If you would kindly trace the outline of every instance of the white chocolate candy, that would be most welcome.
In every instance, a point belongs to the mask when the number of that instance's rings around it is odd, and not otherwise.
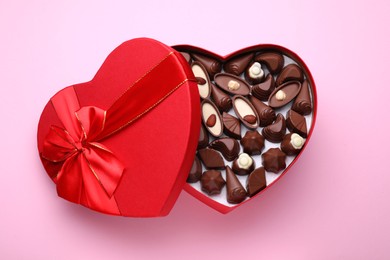
[[[264,72],[261,67],[261,64],[257,62],[253,63],[251,67],[249,69],[249,75],[250,77],[255,79],[259,78],[263,78],[264,76]]]
[[[206,81],[206,83],[202,85],[198,84],[198,88],[199,92],[201,98],[207,98],[210,94],[211,93],[210,88],[211,90],[208,80],[208,78],[205,71],[204,71],[202,67],[195,63],[195,64],[192,65],[192,70],[195,76],[195,77],[199,77],[205,79]]]
[[[212,106],[209,102],[204,102],[202,105],[202,115],[205,123],[211,115],[215,115],[216,117],[216,121],[214,125],[212,126],[208,126],[206,125],[207,128],[213,136],[217,137],[221,135],[222,133],[223,128],[222,127],[222,123],[220,119],[220,116],[218,116],[218,111],[214,108],[213,104]]]
[[[243,153],[239,155],[237,162],[239,167],[243,169],[248,169],[252,166],[253,162],[253,160],[247,153]]]
[[[252,129],[256,129],[258,127],[259,121],[258,123],[258,118],[254,110],[254,108],[252,108],[249,102],[249,101],[244,100],[243,97],[237,96],[236,96],[233,101],[233,105],[235,110],[235,112],[240,119],[248,128]],[[245,116],[249,116],[248,115],[254,116],[256,118],[256,122],[253,124],[251,124],[242,120]]]
[[[303,146],[305,142],[305,139],[303,138],[299,135],[295,133],[294,132],[291,136],[291,140],[290,142],[292,146],[296,149],[301,149]]]
[[[232,80],[231,79],[228,83],[228,86],[229,90],[236,90],[240,88],[240,86],[239,82]]]
[[[275,95],[275,97],[278,101],[282,101],[286,98],[286,94],[283,90],[279,90]]]

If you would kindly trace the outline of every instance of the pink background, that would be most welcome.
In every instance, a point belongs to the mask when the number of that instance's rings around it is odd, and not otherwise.
[[[1,173],[0,255],[2,259],[185,259],[234,259],[251,256],[264,259],[390,259],[390,188],[390,172],[387,165],[389,144],[389,108],[390,87],[388,82],[390,53],[389,6],[388,1],[284,1],[239,1],[232,5],[224,1],[146,1],[106,1],[9,1],[0,0],[0,53]],[[288,174],[261,197],[226,215],[214,211],[183,192],[168,218],[138,219],[105,216],[71,204],[57,197],[54,186],[46,175],[40,163],[36,148],[36,129],[39,116],[45,104],[54,93],[66,86],[91,79],[109,52],[123,41],[140,36],[152,37],[170,45],[186,43],[199,46],[221,54],[226,54],[243,47],[260,43],[276,43],[293,50],[305,60],[316,80],[319,103],[317,123],[312,139],[304,153]]]

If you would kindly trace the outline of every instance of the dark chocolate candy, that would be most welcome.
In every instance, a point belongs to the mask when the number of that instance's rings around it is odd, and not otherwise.
[[[223,169],[225,165],[222,157],[216,150],[208,148],[204,148],[199,150],[198,153],[200,159],[203,163],[207,169]]]
[[[304,78],[302,70],[298,65],[294,64],[289,64],[283,68],[276,80],[276,86],[278,86],[288,81],[297,81],[302,82]]]
[[[204,99],[201,105],[202,119],[205,126],[209,133],[215,137],[220,137],[223,133],[223,125],[221,116],[217,108],[214,103],[207,99]]]
[[[244,152],[250,155],[252,155],[261,154],[261,153],[264,148],[264,138],[259,132],[255,130],[256,131],[247,131],[244,136],[241,140],[240,142],[243,148]]]
[[[282,170],[286,168],[286,164],[285,160],[287,155],[278,148],[271,148],[262,154],[262,163],[266,171],[271,172],[277,173]]]
[[[254,170],[255,166],[255,162],[251,156],[250,156],[246,153],[241,153],[238,157],[238,158],[234,160],[232,164],[232,168],[235,173],[239,175],[247,175]]]
[[[226,135],[236,139],[241,139],[241,127],[239,119],[225,112],[223,112],[222,117],[224,128],[224,132]]]
[[[269,141],[275,143],[281,142],[286,132],[286,124],[284,116],[280,113],[279,113],[276,118],[275,122],[272,124],[265,127],[262,131],[262,135]]]
[[[214,149],[220,152],[226,160],[231,161],[235,159],[238,155],[240,150],[240,146],[237,140],[232,138],[219,138],[221,139],[217,139],[210,143],[210,148]]]
[[[228,166],[226,166],[226,183],[227,191],[226,193],[228,202],[233,204],[237,204],[243,201],[247,197],[247,193],[235,174],[233,173],[232,169]]]
[[[223,67],[225,72],[230,73],[237,75],[237,76],[241,74],[252,60],[254,55],[253,53],[248,53],[231,59],[226,62]]]
[[[274,90],[269,97],[268,101],[268,105],[273,108],[278,108],[283,106],[287,104],[297,96],[301,89],[301,83],[297,81],[290,81],[281,85]]]
[[[276,115],[274,110],[270,107],[263,103],[263,102],[252,96],[250,96],[249,99],[252,104],[256,110],[259,118],[259,125],[262,127],[264,127],[270,124],[276,119]]]
[[[211,88],[212,90],[211,95],[213,99],[215,104],[221,113],[222,112],[228,112],[232,107],[232,101],[229,95],[224,92],[213,84],[211,84]]]
[[[211,82],[206,70],[202,64],[198,62],[193,62],[191,66],[191,68],[195,77],[197,81],[199,93],[201,98],[205,99],[209,97],[211,93],[211,85],[210,87]]]
[[[187,179],[188,184],[189,183],[195,183],[199,181],[202,175],[202,166],[197,156],[195,156],[193,164]]]
[[[289,110],[287,113],[286,124],[290,132],[292,132],[296,133],[305,138],[307,137],[307,128],[306,121],[305,117],[298,113],[292,110]]]
[[[185,59],[189,64],[191,62],[191,58],[190,54],[189,54],[185,52],[180,52],[180,53]]]
[[[301,150],[304,144],[305,140],[305,139],[300,136],[299,134],[295,133],[290,133],[286,135],[285,136],[281,144],[281,150],[288,155],[297,155]]]
[[[308,115],[311,113],[312,109],[311,101],[309,91],[308,81],[306,80],[303,81],[301,89],[292,106],[292,109],[297,112],[303,115]]]
[[[232,98],[233,106],[234,111],[237,116],[246,127],[250,129],[255,129],[259,126],[259,122],[257,112],[256,110],[250,102],[249,100],[242,96],[238,95],[237,95]]]
[[[251,172],[247,179],[247,191],[249,196],[251,197],[253,196],[265,188],[266,188],[267,184],[266,183],[265,171],[263,167],[260,167]]]
[[[250,92],[250,87],[244,80],[237,76],[231,74],[225,73],[219,73],[215,75],[214,80],[217,86],[221,88],[223,90],[233,95],[242,95],[244,96],[249,94]]]
[[[275,74],[279,73],[282,69],[284,65],[284,59],[283,55],[280,54],[275,52],[268,52],[266,53],[262,53],[255,56],[254,60],[258,62],[263,63],[267,66],[268,70],[273,74]]]
[[[221,191],[225,184],[225,181],[222,176],[220,171],[214,170],[208,170],[203,173],[201,179],[201,190],[208,194],[209,195],[213,195],[220,194]]]
[[[251,94],[257,98],[263,101],[267,101],[269,97],[275,88],[274,79],[272,75],[270,74],[268,74],[264,81],[264,82],[254,85],[251,90]]]
[[[248,67],[245,71],[244,76],[247,82],[252,85],[260,83],[264,79],[265,75],[260,63],[259,62],[255,62],[251,64]]]
[[[203,125],[201,124],[200,134],[199,137],[198,141],[198,145],[197,149],[207,148],[206,147],[208,146],[209,142],[208,132],[207,131]]]
[[[218,61],[218,60],[199,54],[191,54],[194,60],[195,60],[199,62],[204,66],[208,73],[211,78],[213,78],[216,73],[220,72],[222,67],[221,62]]]

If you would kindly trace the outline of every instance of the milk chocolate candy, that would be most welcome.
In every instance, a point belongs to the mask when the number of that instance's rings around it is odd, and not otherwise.
[[[223,67],[225,72],[237,75],[237,76],[241,74],[252,60],[254,55],[253,53],[248,53],[235,58],[233,58],[229,60],[225,63]]]
[[[257,112],[249,100],[242,96],[238,95],[237,95],[232,98],[233,104],[233,108],[237,116],[246,127],[250,129],[255,129],[259,126],[259,122]]]
[[[286,158],[286,154],[282,152],[279,148],[271,148],[262,154],[262,163],[266,171],[276,173],[286,168],[286,164],[285,160]]]
[[[212,88],[211,95],[215,104],[221,113],[222,112],[228,112],[232,107],[232,101],[229,95],[224,92],[217,87],[213,84],[211,84],[211,90]]]
[[[288,155],[297,155],[301,150],[305,142],[305,139],[300,136],[299,134],[295,133],[290,133],[286,135],[285,136],[281,144],[281,150]]]
[[[269,97],[268,101],[268,105],[273,108],[278,108],[283,106],[287,104],[291,101],[297,96],[301,89],[301,83],[297,81],[290,81],[281,85],[274,90]]]
[[[229,166],[226,166],[226,183],[227,191],[226,193],[228,202],[233,204],[237,204],[243,201],[247,197],[247,193],[243,186],[241,184],[237,177]]]
[[[284,65],[284,59],[283,55],[280,54],[275,52],[265,52],[267,53],[262,53],[255,56],[254,60],[258,62],[263,63],[267,66],[268,70],[273,74],[275,74],[279,73],[282,69]]]
[[[210,148],[214,149],[220,152],[226,160],[231,161],[235,159],[238,155],[240,151],[240,146],[237,140],[236,140],[232,138],[219,138],[221,139],[217,139],[210,143]]]
[[[197,62],[193,62],[191,66],[194,75],[197,81],[199,93],[201,98],[204,99],[208,98],[210,96],[211,92],[210,80],[206,70],[201,63]]]
[[[201,124],[200,134],[199,136],[197,149],[207,148],[206,147],[208,146],[209,142],[209,138],[208,133],[204,126]]]
[[[217,151],[209,148],[205,148],[198,151],[198,154],[200,159],[203,163],[206,168],[209,169],[223,169],[225,165],[224,164],[223,158],[221,156]]]
[[[269,125],[262,130],[262,135],[269,141],[275,143],[281,142],[286,132],[286,124],[284,116],[280,113],[279,113],[276,118],[275,122],[273,124]]]
[[[301,114],[302,115],[308,115],[310,114],[312,110],[312,106],[309,92],[308,81],[306,80],[303,81],[301,89],[292,106],[292,110],[293,110]]]
[[[233,95],[242,95],[244,96],[249,94],[250,92],[250,86],[242,79],[241,78],[231,74],[223,73],[219,73],[215,75],[214,80],[217,86],[219,87],[223,90]]]
[[[252,85],[260,83],[264,78],[265,76],[265,74],[259,62],[255,62],[248,66],[248,67],[245,71],[244,75],[247,82]]]
[[[255,166],[255,162],[251,156],[250,156],[246,153],[241,153],[238,157],[238,158],[234,160],[232,164],[232,168],[235,173],[239,175],[247,175],[254,170]]]
[[[222,119],[220,114],[216,106],[209,100],[203,100],[202,104],[201,105],[202,119],[205,126],[209,133],[215,137],[217,137],[221,136],[223,132],[223,128]]]
[[[225,181],[222,176],[220,171],[214,170],[208,170],[203,173],[201,179],[201,190],[208,194],[209,195],[213,195],[220,194],[221,191],[225,184]]]
[[[189,183],[195,183],[199,181],[202,175],[202,165],[196,155],[192,166],[192,167],[188,176],[187,181]]]
[[[264,143],[265,139],[264,138],[259,132],[255,130],[256,131],[247,131],[243,138],[242,138],[240,142],[243,147],[244,152],[250,155],[262,154],[261,153],[264,147]]]
[[[274,79],[271,74],[268,74],[264,81],[264,82],[254,85],[251,90],[251,94],[257,98],[263,101],[267,101],[269,97],[275,88]]]
[[[249,196],[250,197],[254,196],[262,190],[266,188],[267,184],[266,183],[265,171],[263,167],[260,167],[251,172],[247,179],[247,192]]]
[[[220,72],[222,67],[221,62],[218,61],[218,60],[199,54],[192,54],[192,58],[197,61],[201,63],[207,71],[210,77],[213,78],[215,74]]]
[[[252,96],[250,96],[249,99],[253,106],[257,112],[259,119],[259,125],[262,127],[264,127],[270,124],[276,119],[276,115],[274,110],[270,107],[263,103],[263,102]]]
[[[307,137],[307,128],[306,121],[305,117],[298,113],[292,110],[289,110],[287,113],[286,124],[290,132],[296,133],[305,138]]]
[[[302,70],[298,65],[294,64],[289,64],[283,68],[276,80],[276,86],[278,86],[286,82],[291,81],[297,81],[302,82],[304,78]]]
[[[241,139],[241,128],[240,121],[235,117],[225,112],[223,112],[222,117],[224,128],[224,132],[226,135],[236,139]]]

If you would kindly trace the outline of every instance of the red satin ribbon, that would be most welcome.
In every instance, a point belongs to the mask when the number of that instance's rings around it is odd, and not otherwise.
[[[81,108],[74,87],[68,87],[54,96],[51,101],[58,117],[63,124],[63,128],[58,126],[51,126],[50,130],[44,141],[41,157],[54,163],[61,163],[62,166],[54,180],[56,182],[58,195],[70,201],[110,214],[120,214],[114,195],[125,168],[112,151],[97,141],[104,139],[126,127],[156,106],[188,80],[182,73],[171,74],[170,69],[178,62],[174,52],[170,54],[153,67],[134,83],[105,111],[99,108],[91,106]],[[160,75],[171,75],[164,82],[160,82]],[[152,92],[144,88],[156,85],[160,87],[154,87]]]

